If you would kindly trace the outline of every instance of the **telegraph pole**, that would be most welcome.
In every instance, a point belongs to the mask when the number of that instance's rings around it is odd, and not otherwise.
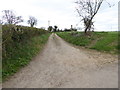
[[[50,25],[50,20],[48,20],[48,28]]]

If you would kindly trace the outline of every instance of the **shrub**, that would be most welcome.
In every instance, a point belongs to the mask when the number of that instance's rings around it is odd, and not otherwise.
[[[36,36],[42,35],[43,34],[48,33],[48,32],[42,29],[35,28],[31,27],[22,26],[8,25],[3,25],[2,28],[2,57],[3,59],[7,57],[7,58],[11,56],[12,55],[12,51],[13,49],[11,48],[16,48],[17,47],[17,43],[22,43],[23,44],[30,40],[32,38]]]

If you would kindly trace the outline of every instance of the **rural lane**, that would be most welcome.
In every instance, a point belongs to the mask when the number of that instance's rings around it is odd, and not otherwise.
[[[13,76],[3,83],[3,88],[117,88],[118,86],[118,60],[117,55],[112,55],[98,52],[94,50],[90,50],[82,48],[79,48],[67,43],[55,34],[52,34],[49,38],[49,39],[42,52],[40,53],[35,57],[33,59],[30,63],[30,64],[23,68]]]

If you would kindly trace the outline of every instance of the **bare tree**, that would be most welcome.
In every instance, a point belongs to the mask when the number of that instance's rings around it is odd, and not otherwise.
[[[85,28],[85,32],[86,34],[88,30],[89,32],[92,28],[93,30],[93,25],[94,27],[93,22],[94,24],[93,19],[98,12],[104,0],[79,0],[75,2],[78,6],[76,9],[84,24]]]
[[[37,19],[35,17],[31,16],[30,16],[28,21],[28,25],[29,23],[32,28],[34,25],[37,25]]]
[[[22,16],[16,16],[13,11],[9,10],[3,10],[4,15],[3,15],[2,19],[3,17],[3,21],[6,21],[3,23],[8,24],[17,24],[21,22],[23,22]]]

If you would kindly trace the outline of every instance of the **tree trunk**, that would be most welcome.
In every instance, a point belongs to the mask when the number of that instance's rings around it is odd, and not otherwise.
[[[84,34],[85,33],[86,35],[87,31],[87,28],[86,26]]]

